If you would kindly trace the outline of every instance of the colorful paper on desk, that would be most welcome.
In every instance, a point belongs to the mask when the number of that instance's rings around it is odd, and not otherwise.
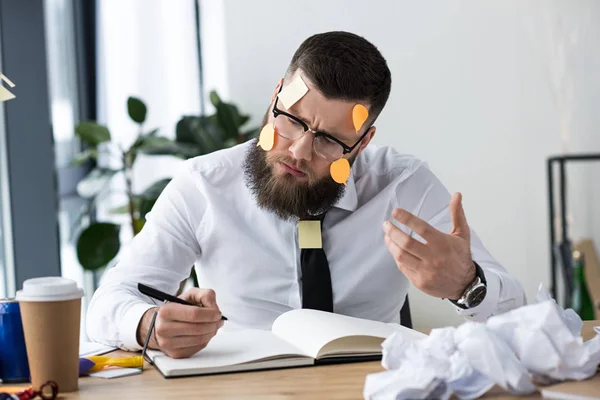
[[[311,249],[322,248],[322,240],[321,225],[321,221],[315,220],[304,220],[298,222],[298,232],[299,248],[304,249]]]
[[[308,92],[308,88],[300,75],[301,74],[297,74],[290,84],[284,87],[278,95],[279,99],[288,110]]]
[[[137,375],[142,373],[142,369],[138,368],[111,368],[101,371],[92,373],[88,376],[106,379],[110,379],[128,376]]]

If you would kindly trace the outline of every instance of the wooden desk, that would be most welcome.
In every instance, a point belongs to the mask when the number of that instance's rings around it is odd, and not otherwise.
[[[203,399],[295,399],[299,398],[314,399],[362,399],[366,374],[382,371],[381,362],[363,362],[357,363],[284,369],[169,379],[163,378],[161,374],[151,366],[146,366],[144,372],[140,375],[109,380],[87,377],[80,379],[78,392],[61,395],[66,399],[82,399],[86,400],[119,398],[126,399],[182,399],[186,398]],[[581,382],[570,382],[562,385],[582,385],[600,397],[600,374],[587,381]],[[582,335],[586,340],[594,336],[593,326],[600,326],[600,321],[590,321],[585,323]],[[485,398],[498,399],[515,399],[507,395],[500,389],[495,389],[487,393]],[[540,394],[520,398],[533,399],[540,399]],[[125,352],[115,352],[114,355],[125,355]]]

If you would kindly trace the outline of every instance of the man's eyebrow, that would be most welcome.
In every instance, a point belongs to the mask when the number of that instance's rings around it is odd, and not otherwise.
[[[347,139],[342,139],[341,137],[342,135],[336,132],[330,132],[322,130],[317,130],[317,132],[323,133],[333,137],[342,142],[347,144]],[[298,111],[293,115],[295,115],[306,124],[308,125],[306,121],[308,120]]]

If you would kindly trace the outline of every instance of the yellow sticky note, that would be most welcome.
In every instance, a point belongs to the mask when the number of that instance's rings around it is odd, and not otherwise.
[[[15,84],[10,80],[5,75],[0,72],[0,80],[1,80],[7,83],[11,88],[15,86]]]
[[[291,83],[282,89],[278,96],[280,100],[288,110],[308,92],[308,88],[299,74],[298,74]]]
[[[2,81],[6,82],[10,87],[14,87],[15,86],[13,82],[8,79],[5,75],[0,72],[0,102],[6,101],[15,98],[16,96],[8,90],[2,86]]]
[[[318,248],[322,248],[321,221],[315,220],[308,220],[304,221],[298,221],[298,228],[299,248],[303,249]]]
[[[275,130],[273,124],[266,124],[261,131],[257,145],[262,147],[266,151],[270,151],[274,147],[276,139]]]
[[[2,86],[0,84],[0,102],[6,101],[12,99],[16,97],[15,95],[8,90]]]

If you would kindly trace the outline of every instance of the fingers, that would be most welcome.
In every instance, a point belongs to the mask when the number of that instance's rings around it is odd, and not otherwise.
[[[223,324],[224,321],[211,322],[205,323],[190,323],[170,320],[161,318],[157,318],[155,328],[158,335],[174,337],[177,336],[198,336],[207,334],[212,332],[216,332]]]
[[[218,308],[216,300],[216,294],[214,290],[208,289],[191,288],[185,292],[179,297],[192,303],[196,304],[201,305],[208,308]]]
[[[462,193],[454,193],[452,196],[449,207],[452,220],[453,224],[453,228],[450,234],[455,234],[464,239],[469,240],[470,238],[470,228],[469,228],[464,210],[462,206]]]
[[[441,233],[423,220],[417,217],[411,213],[403,209],[397,208],[393,210],[392,215],[397,221],[403,224],[418,234],[424,239],[428,242],[434,241],[438,238]]]
[[[423,259],[429,256],[430,250],[426,245],[411,237],[400,229],[395,226],[389,221],[385,221],[383,227],[385,233],[398,247],[407,252],[420,259]]]
[[[188,306],[172,303],[167,303],[159,309],[154,329],[155,329],[154,336],[159,349],[172,358],[183,358],[188,357],[202,350],[217,333],[220,328],[224,325],[224,321],[219,320],[210,322],[186,322],[168,319],[174,316],[172,310],[162,311],[171,305],[177,305],[176,312],[180,308],[195,308],[201,310],[210,311],[214,312],[214,309],[205,309],[195,306]]]
[[[386,235],[384,240],[389,251],[393,257],[399,269],[406,273],[416,273],[421,261],[417,258],[411,254],[403,250],[398,246]]]
[[[197,336],[178,336],[174,337],[170,336],[160,336],[157,332],[157,337],[158,343],[161,349],[166,349],[171,350],[191,348],[201,347],[201,346],[205,347],[209,342],[217,333],[217,330],[203,335]]]
[[[159,312],[159,317],[166,320],[193,323],[199,323],[216,322],[220,320],[222,315],[218,308],[211,308],[185,305],[174,303],[168,303],[160,307]]]

